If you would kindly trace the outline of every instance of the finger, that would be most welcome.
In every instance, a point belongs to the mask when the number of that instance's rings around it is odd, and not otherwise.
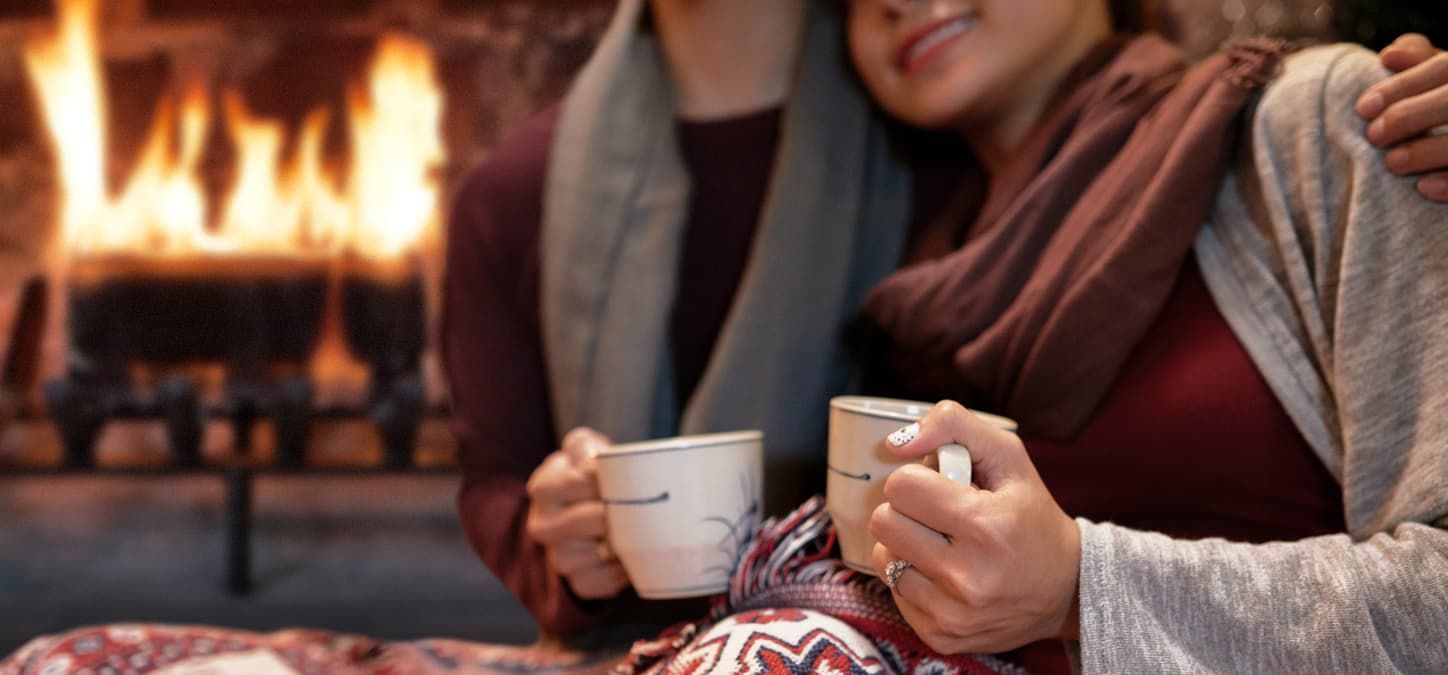
[[[895,455],[902,457],[921,457],[946,444],[959,443],[969,450],[977,483],[988,489],[1019,476],[1033,474],[1034,470],[1019,440],[1013,433],[997,428],[954,401],[941,401],[916,423],[902,428],[887,436],[887,445]]]
[[[895,509],[893,505],[887,502],[877,507],[870,517],[869,530],[878,542],[899,558],[909,561],[929,577],[937,579],[947,578],[942,566],[955,558],[955,553],[944,533],[926,526]]]
[[[953,645],[947,630],[941,624],[937,599],[939,595],[929,578],[913,564],[898,576],[892,590],[892,597],[902,616],[923,642],[932,649],[941,653],[949,653]],[[886,566],[900,558],[890,549],[877,543],[872,552],[872,561],[880,577],[884,579]]]
[[[905,595],[903,591],[908,577],[917,577],[926,584],[931,581],[912,562],[906,567],[905,571],[895,577],[895,584],[891,585],[886,569],[895,561],[902,561],[909,562],[909,558],[904,558],[897,552],[879,542],[875,542],[875,549],[870,550],[870,560],[875,566],[875,572],[895,596],[896,604],[906,603],[916,610],[923,610],[917,600],[911,600],[922,596],[917,594]],[[930,614],[922,612],[922,617]]]
[[[567,578],[569,586],[579,598],[591,600],[612,598],[631,585],[621,565],[614,563],[609,563],[590,568]]]
[[[901,615],[920,638],[929,644],[930,640],[927,636],[939,635],[941,631],[932,617],[927,611],[900,594],[892,594],[893,599]]]
[[[1407,175],[1439,170],[1448,169],[1448,135],[1430,135],[1395,145],[1384,155],[1384,162],[1388,169],[1397,175]]]
[[[902,595],[896,594],[892,596],[899,612],[923,644],[933,652],[944,655],[962,653],[958,647],[958,643],[939,623],[936,618],[928,609],[920,607]]]
[[[600,545],[603,540],[570,540],[547,546],[547,562],[556,573],[566,576],[570,576],[600,565],[616,563],[616,559],[602,557]]]
[[[535,540],[546,545],[555,545],[572,540],[584,540],[595,541],[604,538],[606,534],[606,522],[604,514],[604,505],[598,501],[585,501],[571,504],[556,512],[529,519],[527,530],[529,535]]]
[[[1380,52],[1380,60],[1384,67],[1397,72],[1404,70],[1418,64],[1434,55],[1438,51],[1425,35],[1414,33],[1408,33],[1398,37],[1394,42],[1383,48]]]
[[[896,469],[885,481],[884,490],[885,500],[893,511],[936,533],[937,538],[950,537],[952,541],[970,540],[977,529],[974,519],[991,508],[989,494],[972,486],[962,486],[923,466],[911,464]]]
[[[1448,54],[1435,51],[1425,55],[1400,71],[1366,89],[1356,102],[1355,111],[1367,120],[1378,117],[1396,103],[1443,86],[1448,83]]]
[[[876,542],[871,553],[871,561],[880,580],[888,585],[886,569],[889,564],[897,560],[903,560],[911,563],[907,569],[896,578],[895,589],[899,588],[905,577],[912,575],[916,575],[923,579],[929,580],[923,571],[915,567],[914,563],[907,558],[903,557],[880,542]]]
[[[1419,179],[1417,186],[1420,193],[1431,200],[1448,204],[1448,171],[1439,171],[1427,175]]]
[[[1368,125],[1366,134],[1369,141],[1380,146],[1392,144],[1402,139],[1420,135],[1448,122],[1448,75],[1448,53],[1443,53],[1391,79],[1417,77],[1415,85],[1401,87],[1406,91],[1413,91],[1387,103],[1387,107]]]
[[[594,460],[599,451],[611,445],[611,441],[604,435],[588,427],[575,427],[565,435],[561,445],[561,450],[570,460],[573,465],[589,472],[593,471]]]
[[[584,471],[573,465],[570,459],[563,452],[554,452],[549,455],[540,466],[530,477],[526,489],[530,499],[546,510],[552,510],[574,502],[598,500],[599,496],[597,484],[593,475]]]

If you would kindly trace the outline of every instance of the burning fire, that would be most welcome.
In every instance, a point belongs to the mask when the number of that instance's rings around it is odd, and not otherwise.
[[[237,90],[224,91],[221,104],[228,139],[237,151],[236,180],[218,210],[209,208],[198,170],[211,128],[212,109],[202,83],[188,84],[181,95],[159,101],[151,129],[132,174],[115,196],[106,188],[107,108],[98,52],[98,0],[59,0],[59,30],[26,43],[23,54],[57,152],[63,199],[60,224],[65,250],[75,256],[114,253],[140,253],[148,255],[237,254],[321,256],[347,251],[375,260],[392,260],[416,251],[437,222],[439,198],[437,170],[445,158],[439,131],[442,101],[431,56],[425,45],[397,35],[383,37],[372,61],[365,86],[354,86],[348,93],[347,117],[351,156],[345,176],[327,169],[323,149],[330,114],[316,109],[305,119],[290,155],[283,157],[288,135],[281,122],[253,115]]]

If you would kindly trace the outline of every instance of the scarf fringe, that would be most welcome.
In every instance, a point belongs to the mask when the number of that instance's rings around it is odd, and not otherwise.
[[[1280,73],[1284,57],[1304,46],[1304,41],[1298,41],[1261,37],[1235,39],[1225,45],[1222,50],[1231,62],[1222,74],[1222,79],[1240,88],[1253,90],[1263,87],[1274,79]]]

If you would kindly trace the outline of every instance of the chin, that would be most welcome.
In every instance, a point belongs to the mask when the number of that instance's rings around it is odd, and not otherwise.
[[[912,126],[939,131],[959,131],[960,121],[968,116],[968,106],[962,105],[957,101],[934,100],[928,97],[917,97],[916,99],[887,106],[886,111],[896,119]]]

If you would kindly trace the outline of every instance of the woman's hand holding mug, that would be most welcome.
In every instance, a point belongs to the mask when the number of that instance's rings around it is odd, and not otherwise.
[[[872,554],[875,567],[891,584],[900,612],[926,644],[940,653],[997,653],[1048,637],[1077,637],[1079,612],[1077,602],[1081,544],[1077,524],[1054,502],[1016,434],[993,427],[957,403],[944,400],[914,425],[892,435],[888,445],[902,458],[923,456],[948,443],[960,443],[970,450],[977,486],[961,485],[921,465],[907,465],[893,472],[885,482],[885,502],[873,512],[869,529],[878,541]]]
[[[527,486],[530,504],[526,525],[527,535],[544,546],[548,568],[565,579],[576,597],[587,600],[612,598],[630,586],[622,566],[605,544],[606,526],[604,505],[599,496],[594,459],[598,452],[611,444],[607,437],[589,428],[577,427],[565,435],[561,448],[548,456],[530,477]]]

